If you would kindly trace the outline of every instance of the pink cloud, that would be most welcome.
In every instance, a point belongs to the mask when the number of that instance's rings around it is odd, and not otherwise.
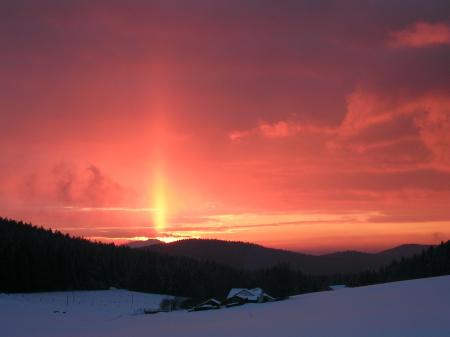
[[[229,134],[228,136],[231,141],[235,141],[243,139],[254,134],[254,130],[246,130],[242,131],[234,131],[230,133]]]
[[[30,174],[24,173],[18,174],[17,177],[10,177],[13,183],[10,188],[12,194],[17,194],[17,198],[24,204],[33,205],[37,207],[54,207],[86,211],[91,209],[99,211],[106,210],[112,211],[117,210],[125,210],[128,205],[134,206],[137,199],[135,191],[129,188],[123,186],[108,176],[100,169],[94,165],[90,165],[84,168],[68,163],[63,162],[53,166],[50,170],[45,169],[37,170]]]
[[[347,109],[346,114],[340,126],[340,134],[350,134],[355,133],[364,128],[366,128],[372,125],[384,123],[392,118],[392,112],[387,101],[375,93],[358,88],[347,96]]]
[[[272,124],[266,123],[261,123],[259,126],[259,130],[264,137],[269,138],[280,138],[287,137],[298,131],[298,129],[296,125],[289,124],[288,122],[284,121],[280,121]]]
[[[364,160],[366,165],[376,165],[380,167],[405,170],[429,167],[446,170],[450,168],[450,157],[448,149],[450,148],[450,99],[443,93],[425,93],[421,95],[394,94],[366,88],[358,87],[347,97],[347,109],[344,117],[338,126],[322,126],[310,122],[302,123],[291,118],[277,121],[273,123],[261,121],[253,128],[230,133],[228,138],[232,141],[245,140],[250,144],[254,144],[264,140],[269,143],[278,139],[285,139],[296,144],[297,154],[310,157],[312,153],[306,154],[303,149],[315,148],[315,153],[318,157],[322,148],[326,150],[321,155],[329,155],[329,159],[337,168],[340,164],[336,161],[346,159],[347,163]],[[312,161],[321,162],[314,155]]]
[[[433,152],[436,163],[445,167],[450,168],[450,98],[434,97],[429,97],[422,102],[424,108],[424,112],[416,115],[414,120],[420,131],[420,135],[425,145]]]
[[[262,121],[258,123],[257,127],[251,129],[239,131],[234,131],[229,134],[229,140],[235,141],[254,136],[259,136],[267,139],[286,138],[292,137],[303,133],[306,134],[333,134],[337,132],[337,129],[332,127],[317,125],[309,123],[303,123],[287,119],[289,120],[280,120],[273,123]]]
[[[405,153],[416,154],[418,159],[425,165],[432,165],[437,168],[450,169],[450,99],[447,95],[440,93],[429,93],[418,96],[398,95],[392,96],[388,93],[365,90],[359,88],[347,97],[347,112],[338,130],[338,136],[330,139],[327,145],[331,151],[342,151],[343,149],[362,153],[375,149],[384,148],[386,156],[390,156],[389,149],[393,146],[419,141],[419,144],[415,146],[414,151],[402,151]],[[427,148],[432,157],[426,156],[418,145]],[[395,151],[391,156],[396,159],[402,159]]]
[[[450,25],[446,23],[440,23],[416,22],[414,25],[403,30],[392,33],[391,40],[388,44],[393,47],[422,47],[431,45],[446,44],[450,44]]]

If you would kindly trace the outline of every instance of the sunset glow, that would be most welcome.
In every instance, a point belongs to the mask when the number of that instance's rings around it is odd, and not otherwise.
[[[110,2],[106,8],[96,0],[87,2],[61,1],[57,6],[50,1],[8,2],[0,13],[2,48],[0,55],[0,216],[28,221],[68,233],[107,242],[121,243],[138,238],[158,238],[166,242],[192,237],[256,242],[273,247],[318,253],[344,249],[379,250],[403,243],[435,243],[450,239],[450,12],[448,1],[380,1],[375,7],[364,1],[319,1],[269,2],[215,1],[183,2],[148,1]]]
[[[160,172],[155,178],[154,185],[154,222],[156,231],[159,232],[163,231],[166,227],[168,206],[166,191],[166,187],[165,180]]]

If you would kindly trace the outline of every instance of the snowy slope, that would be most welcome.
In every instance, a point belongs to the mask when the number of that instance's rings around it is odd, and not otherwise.
[[[157,309],[162,299],[174,297],[169,295],[151,294],[136,292],[120,289],[113,290],[93,291],[44,292],[40,293],[12,294],[0,294],[0,312],[5,305],[22,306],[32,310],[55,311],[64,312],[71,315],[81,313],[96,316],[100,315],[108,317],[120,315],[127,315],[134,314],[144,311],[141,309]]]
[[[296,336],[320,337],[324,336],[341,337],[365,336],[400,337],[438,337],[450,336],[450,276],[446,276],[350,289],[302,295],[280,302],[261,304],[251,304],[240,307],[202,312],[187,312],[161,313],[154,315],[116,315],[99,310],[86,312],[78,311],[56,314],[51,312],[52,306],[48,304],[21,301],[0,297],[0,335],[7,337],[46,336],[87,336],[91,337],[102,336],[122,337],[157,336]]]

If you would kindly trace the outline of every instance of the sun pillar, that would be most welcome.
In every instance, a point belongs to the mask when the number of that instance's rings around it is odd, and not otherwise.
[[[154,201],[154,206],[153,204],[154,212],[154,224],[156,231],[160,232],[164,230],[166,226],[167,222],[167,188],[165,178],[162,170],[158,170],[155,176],[154,183],[153,197]]]

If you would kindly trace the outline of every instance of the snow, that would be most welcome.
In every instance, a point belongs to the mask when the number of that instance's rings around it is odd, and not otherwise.
[[[48,292],[38,293],[14,294],[0,294],[0,303],[4,303],[4,301],[12,301],[17,302],[32,308],[37,305],[44,308],[48,308],[52,311],[66,312],[71,314],[82,313],[90,313],[95,316],[99,313],[107,315],[125,315],[143,312],[143,309],[158,309],[163,298],[173,298],[173,296],[156,294],[150,294],[112,288],[111,290],[91,291]]]
[[[211,298],[202,303],[195,306],[194,310],[205,309],[215,309],[219,308],[221,304],[218,300]]]
[[[91,337],[188,336],[260,336],[357,337],[391,337],[405,336],[412,337],[437,337],[450,336],[450,276],[391,283],[357,288],[345,288],[336,292],[330,291],[296,296],[284,301],[247,305],[225,309],[195,312],[182,311],[152,315],[131,315],[123,300],[123,311],[112,304],[104,306],[110,308],[104,311],[100,305],[89,305],[88,298],[101,304],[100,297],[108,303],[114,303],[113,298],[123,298],[114,293],[91,292],[79,298],[86,298],[85,302],[72,310],[68,308],[66,314],[52,312],[56,307],[63,308],[62,303],[41,302],[39,298],[50,299],[49,295],[40,294],[24,295],[0,295],[0,336],[11,337],[42,337],[87,336]],[[163,295],[144,295],[156,303]],[[67,302],[66,293],[61,293]]]
[[[328,287],[332,290],[338,290],[346,288],[346,285],[331,285]]]
[[[227,298],[230,298],[234,296],[238,293],[240,293],[244,291],[248,292],[249,295],[253,295],[249,293],[248,289],[244,288],[231,288],[229,292]]]
[[[221,304],[218,300],[212,299],[210,299],[204,302],[205,303],[211,302],[216,305],[220,305]]]
[[[263,296],[263,292],[261,288],[245,289],[247,288],[232,288],[229,292],[227,298],[228,299],[229,299],[235,296],[239,297],[246,300],[253,301],[257,301]]]

